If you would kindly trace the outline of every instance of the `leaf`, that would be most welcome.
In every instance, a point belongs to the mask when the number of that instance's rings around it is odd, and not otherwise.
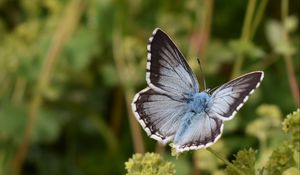
[[[108,87],[112,87],[116,86],[119,82],[119,79],[117,71],[115,67],[109,64],[102,64],[104,65],[100,66],[99,71],[99,75],[102,77],[104,85],[106,85]]]
[[[296,109],[298,110],[296,111],[291,114],[287,115],[287,116],[283,123],[283,131],[292,135],[292,143],[291,143],[293,148],[300,152],[300,109]]]
[[[279,54],[282,54],[291,55],[295,53],[295,48],[288,43],[284,36],[284,29],[283,25],[279,22],[275,20],[269,20],[268,22],[267,20],[265,31],[267,39],[275,52]]]
[[[238,40],[233,40],[229,42],[229,45],[233,52],[237,53],[237,54],[241,53],[246,55],[252,58],[262,58],[265,54],[265,53],[262,49],[250,42],[245,42]]]
[[[26,122],[27,117],[26,116],[25,109],[21,107],[12,105],[13,104],[5,104],[5,103],[1,105],[0,112],[0,136],[1,140],[13,140],[14,142],[18,142],[21,138],[23,136],[23,132]]]
[[[90,29],[86,28],[81,28],[76,31],[76,32],[68,42],[67,42],[63,53],[64,59],[62,59],[62,63],[63,63],[65,67],[70,68],[76,71],[80,71],[86,67],[90,62],[91,56],[92,56],[98,52],[99,48],[96,47],[100,45],[98,45],[97,42],[97,37],[95,33],[88,30]]]
[[[283,144],[273,151],[272,155],[270,157],[265,169],[268,173],[269,174],[276,175],[280,175],[286,170],[291,167],[295,165],[295,161],[293,157],[293,152],[289,147],[289,143],[285,142]]]
[[[32,138],[33,142],[39,143],[46,142],[51,142],[55,141],[58,137],[60,133],[62,125],[65,120],[59,114],[55,113],[52,110],[51,112],[47,110],[41,110],[39,115],[35,124],[35,129],[34,127]]]
[[[245,150],[239,151],[235,157],[236,159],[232,161],[233,165],[238,169],[244,173],[246,175],[255,175],[255,167],[256,155],[256,151],[250,148],[249,150]],[[227,174],[232,175],[240,175],[236,170],[229,166],[227,166],[225,170]]]
[[[215,156],[205,149],[200,149],[194,152],[194,163],[197,168],[203,170],[211,172],[211,173],[217,170],[220,165],[224,165],[224,162],[219,159]],[[228,155],[228,151],[226,145],[226,144],[223,139],[221,139],[213,145],[211,147],[213,150],[221,154],[225,157],[229,156]]]
[[[285,25],[286,29],[290,32],[292,32],[296,30],[297,30],[298,24],[299,22],[297,16],[291,15],[290,17],[289,15],[285,21],[286,22]]]
[[[280,110],[278,106],[269,104],[262,104],[257,108],[256,112],[260,117],[247,125],[246,132],[247,134],[252,135],[260,139],[260,141],[266,141],[266,139],[271,137],[275,134],[277,134],[276,130],[279,130],[281,121],[280,119],[282,115]]]

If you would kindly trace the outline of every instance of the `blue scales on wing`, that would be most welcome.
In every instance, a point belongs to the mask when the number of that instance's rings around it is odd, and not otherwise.
[[[168,36],[158,28],[154,30],[147,46],[148,56],[147,56],[146,79],[149,86],[135,95],[132,104],[132,108],[136,118],[148,135],[152,138],[164,144],[172,141],[177,152],[187,151],[209,146],[217,141],[220,137],[223,127],[223,122],[230,119],[235,115],[236,111],[240,109],[253,91],[258,87],[263,78],[263,72],[253,72],[237,78],[223,85],[211,92],[207,90],[199,93],[198,81],[183,56]]]
[[[223,121],[216,116],[209,112],[212,105],[211,101],[211,97],[206,90],[200,93],[195,93],[190,99],[187,104],[187,111],[181,119],[181,123],[176,133],[174,140],[174,146],[178,152],[198,149],[202,147],[207,147],[214,143],[220,138],[223,128]]]
[[[198,83],[193,73],[182,55],[175,45],[171,40],[164,32],[157,28],[153,32],[149,40],[147,47],[148,54],[147,58],[146,79],[149,87],[136,94],[132,103],[132,108],[136,118],[150,137],[164,144],[165,144],[173,139],[180,124],[180,118],[182,118],[187,111],[186,107],[187,101],[190,95],[198,92]]]
[[[189,146],[196,145],[207,145],[212,142],[214,142],[221,133],[222,121],[217,118],[210,119],[205,113],[198,114],[194,112],[192,113],[197,115],[190,116],[195,123],[189,127],[188,121],[182,120],[189,115],[191,108],[189,103],[193,98],[193,96],[199,92],[198,83],[194,74],[184,58],[173,42],[171,40],[164,32],[159,29],[155,29],[149,40],[149,43],[147,47],[148,53],[146,79],[149,87],[136,94],[132,103],[132,108],[135,116],[143,128],[150,137],[164,144],[174,140],[175,135],[180,138],[179,144],[178,151],[185,149]],[[189,133],[191,127],[193,133]],[[181,134],[177,133],[180,129]],[[184,127],[188,125],[188,129]],[[193,139],[189,137],[193,135]],[[182,141],[179,135],[182,136]]]

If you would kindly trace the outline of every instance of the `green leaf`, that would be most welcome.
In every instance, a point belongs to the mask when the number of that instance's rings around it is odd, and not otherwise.
[[[23,131],[26,123],[27,118],[26,116],[25,109],[22,107],[17,106],[10,104],[1,104],[0,113],[0,136],[1,140],[14,140],[12,141],[17,142],[20,140],[23,135]]]
[[[194,152],[194,165],[199,169],[207,171],[212,173],[213,172],[217,170],[220,165],[224,165],[224,162],[217,157],[213,154],[205,149],[200,149]],[[228,156],[228,153],[227,146],[223,139],[221,139],[210,147],[217,152],[226,157]]]
[[[290,55],[294,54],[296,50],[293,46],[288,43],[284,35],[284,28],[283,24],[275,20],[268,20],[266,24],[266,35],[267,39],[275,52],[279,54],[283,54]],[[286,24],[289,25],[291,24]]]
[[[289,143],[286,142],[284,143],[276,149],[275,149],[270,157],[265,169],[268,173],[269,174],[276,175],[280,175],[286,170],[291,167],[295,165],[295,161],[293,157],[293,152],[289,147]]]
[[[97,37],[95,33],[94,32],[90,32],[88,28],[81,28],[76,31],[76,32],[72,37],[66,44],[63,54],[64,59],[61,60],[65,67],[70,68],[71,68],[76,71],[80,71],[86,67],[90,62],[91,56],[92,56],[98,52],[99,48],[96,47],[100,45],[98,45],[97,42]]]
[[[293,167],[292,167],[288,169],[281,174],[284,175],[299,175],[300,173],[300,172],[299,168]]]
[[[34,127],[32,138],[33,142],[41,143],[42,142],[51,142],[55,141],[58,137],[60,133],[62,125],[64,121],[64,119],[56,113],[45,110],[41,110],[39,115],[35,124],[35,129]]]
[[[279,130],[281,122],[280,118],[281,118],[282,115],[280,110],[278,106],[270,104],[262,104],[257,108],[256,112],[260,117],[257,119],[248,124],[246,130],[247,134],[252,135],[260,139],[260,141],[266,141],[267,138],[271,137],[275,134],[277,134],[276,130]]]
[[[236,159],[232,161],[233,165],[242,172],[246,175],[255,175],[255,167],[256,155],[256,151],[250,148],[249,150],[245,150],[239,151],[235,157]],[[234,175],[240,175],[236,170],[229,166],[227,166],[225,170],[227,174]]]
[[[287,115],[287,118],[284,120],[283,125],[283,131],[292,135],[292,143],[291,143],[293,148],[299,152],[300,152],[300,109],[296,109],[298,110],[296,111],[291,114]]]
[[[245,42],[238,40],[233,40],[229,42],[229,45],[233,52],[237,54],[241,53],[246,55],[250,57],[251,58],[262,58],[265,54],[265,53],[262,49],[250,42]]]
[[[111,87],[115,86],[119,83],[119,79],[117,71],[115,67],[109,64],[103,64],[99,69],[99,73],[103,80],[103,82],[107,87]]]

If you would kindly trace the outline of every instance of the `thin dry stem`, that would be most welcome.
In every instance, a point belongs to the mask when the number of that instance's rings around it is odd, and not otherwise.
[[[211,28],[211,23],[213,11],[214,0],[206,0],[208,1],[204,1],[205,5],[205,12],[203,19],[204,17],[204,25],[202,26],[202,30],[201,32],[203,37],[204,37],[202,42],[204,43],[200,49],[200,58],[203,60],[205,60],[206,56],[207,48],[210,38]]]
[[[286,64],[287,71],[290,87],[294,100],[296,107],[299,107],[300,105],[299,87],[297,82],[292,60],[291,53],[285,52],[284,51],[283,57]],[[288,9],[289,7],[288,0],[282,0],[281,3],[282,7],[281,11],[281,15],[283,24],[283,36],[286,44],[287,43],[290,47],[291,43],[289,37],[288,31],[286,27],[288,15]]]
[[[142,134],[139,126],[138,123],[133,115],[131,108],[131,104],[133,96],[134,96],[133,89],[131,86],[126,85],[126,81],[125,83],[124,80],[128,80],[129,76],[127,72],[128,67],[125,63],[125,60],[124,53],[122,45],[123,41],[121,39],[121,31],[119,30],[115,30],[113,36],[113,56],[115,60],[116,65],[121,82],[123,89],[125,93],[126,103],[131,132],[132,137],[134,146],[134,149],[136,153],[144,153],[144,145],[142,137]]]
[[[39,109],[42,104],[43,100],[43,92],[47,87],[50,81],[52,74],[54,68],[57,62],[60,53],[65,43],[70,35],[74,29],[79,20],[83,10],[83,1],[79,0],[73,0],[67,7],[65,16],[62,20],[55,33],[51,44],[43,64],[38,82],[36,92],[33,97],[29,105],[28,117],[28,121],[25,129],[22,141],[17,150],[12,162],[12,167],[11,171],[13,175],[17,175],[20,174],[24,160],[25,160],[30,142],[34,126],[38,115]]]
[[[134,95],[133,90],[129,89],[128,89],[126,93],[126,101],[128,114],[131,128],[131,130],[133,138],[135,150],[136,153],[143,153],[145,152],[144,148],[144,144],[143,142],[141,130],[138,123],[132,113],[131,106],[132,99]]]

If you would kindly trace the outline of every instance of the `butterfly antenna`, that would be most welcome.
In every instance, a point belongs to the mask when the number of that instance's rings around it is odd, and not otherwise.
[[[197,58],[198,63],[200,68],[202,80],[204,88],[205,91],[206,89],[206,85],[205,76],[202,69],[201,63],[199,58]]]

